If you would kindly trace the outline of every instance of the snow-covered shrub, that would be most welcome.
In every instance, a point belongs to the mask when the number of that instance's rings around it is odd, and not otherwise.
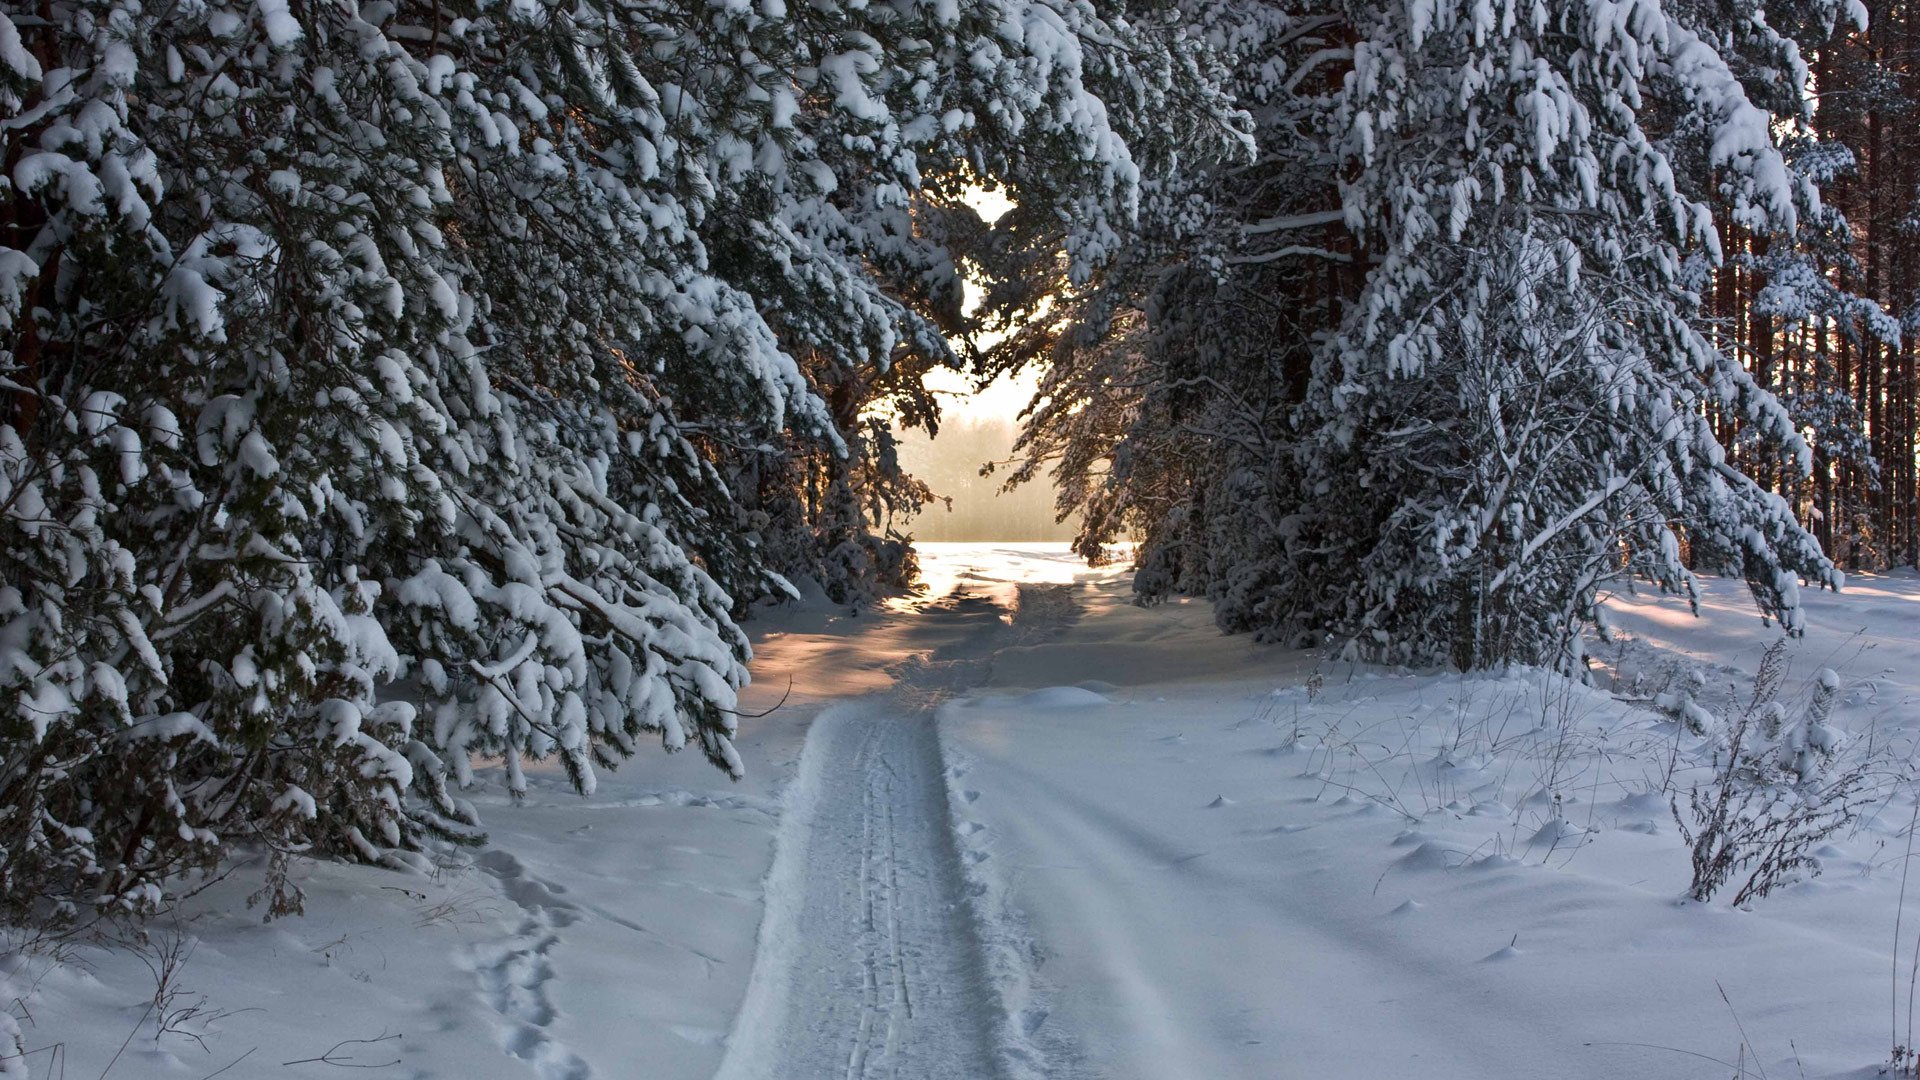
[[[1780,766],[1793,772],[1804,785],[1817,781],[1825,767],[1832,762],[1845,743],[1844,734],[1827,723],[1838,699],[1841,685],[1838,675],[1832,669],[1822,668],[1816,675],[1812,696],[1805,715],[1799,724],[1778,741]]]
[[[1696,901],[1706,902],[1734,877],[1744,871],[1747,876],[1731,901],[1741,908],[1781,887],[1820,873],[1820,866],[1812,851],[1829,837],[1853,823],[1870,795],[1866,773],[1853,770],[1819,787],[1806,789],[1783,786],[1750,786],[1739,781],[1737,768],[1725,767],[1715,783],[1689,791],[1685,814],[1676,796],[1671,808],[1691,854],[1693,871],[1687,894]]]
[[[1685,674],[1683,686],[1666,689],[1654,695],[1653,702],[1655,707],[1678,722],[1691,734],[1697,737],[1704,737],[1719,731],[1721,726],[1718,718],[1696,700],[1696,696],[1705,685],[1704,675],[1696,668],[1690,668]],[[1771,714],[1770,710],[1762,716],[1763,725]],[[1770,707],[1778,704],[1769,702]]]

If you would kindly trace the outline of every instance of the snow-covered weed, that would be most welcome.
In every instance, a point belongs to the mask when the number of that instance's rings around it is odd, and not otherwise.
[[[1854,769],[1817,788],[1807,789],[1753,784],[1742,780],[1737,768],[1723,767],[1713,783],[1691,789],[1684,814],[1677,794],[1672,801],[1673,815],[1690,849],[1693,869],[1688,895],[1696,901],[1707,902],[1738,873],[1748,872],[1732,902],[1742,908],[1784,886],[1820,874],[1821,868],[1813,849],[1857,820],[1862,806],[1871,800],[1866,770]]]
[[[303,913],[305,896],[304,891],[291,877],[291,853],[276,849],[270,853],[261,887],[246,898],[246,906],[251,909],[257,906],[264,907],[262,922],[269,922],[276,918]]]
[[[422,897],[414,909],[414,929],[423,929],[434,926],[446,926],[457,930],[470,926],[488,924],[499,912],[498,905],[490,902],[490,894],[482,890],[476,889],[455,893],[433,901]]]
[[[1694,731],[1694,715],[1704,717],[1701,730],[1721,733],[1712,745],[1714,764],[1711,779],[1688,790],[1684,808],[1678,792],[1670,795],[1670,808],[1689,849],[1693,869],[1687,895],[1705,903],[1737,876],[1746,875],[1732,902],[1742,908],[1786,885],[1821,873],[1814,851],[1823,841],[1851,825],[1877,796],[1880,778],[1875,754],[1862,754],[1838,768],[1834,763],[1845,739],[1828,723],[1841,686],[1837,673],[1823,667],[1815,676],[1809,703],[1800,721],[1791,723],[1779,698],[1789,668],[1785,641],[1771,645],[1761,660],[1750,699],[1740,714],[1724,722],[1686,698],[1682,707],[1663,706]]]
[[[220,1021],[236,1011],[214,1007],[206,994],[187,989],[182,982],[182,975],[196,948],[195,939],[177,928],[155,931],[144,931],[132,946],[133,953],[147,968],[153,979],[153,994],[140,1025],[151,1019],[153,1041],[157,1049],[170,1037],[192,1042],[204,1051],[208,1049],[206,1041]]]
[[[1900,1034],[1900,962],[1903,943],[1902,926],[1905,919],[1907,896],[1916,836],[1920,829],[1920,793],[1911,793],[1912,809],[1905,831],[1905,850],[1901,860],[1902,866],[1899,895],[1895,915],[1892,966],[1890,1041],[1892,1048],[1886,1071],[1896,1076],[1920,1076],[1920,1041],[1915,1040],[1914,1023],[1917,1000],[1920,996],[1920,938],[1916,938],[1906,986],[1906,1012],[1905,1035]]]

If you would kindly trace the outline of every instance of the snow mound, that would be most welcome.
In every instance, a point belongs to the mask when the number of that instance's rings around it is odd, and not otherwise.
[[[1623,797],[1615,804],[1621,812],[1626,813],[1664,815],[1670,809],[1667,800],[1660,795],[1650,792],[1641,792]]]
[[[1057,686],[1035,690],[1016,698],[1013,703],[1022,707],[1048,709],[1077,708],[1112,704],[1111,699],[1095,691],[1078,686]]]
[[[1446,869],[1459,859],[1446,848],[1437,842],[1423,842],[1398,860],[1399,865],[1408,869]]]
[[[1588,830],[1559,818],[1553,818],[1546,823],[1532,836],[1532,843],[1537,844],[1557,845],[1584,839],[1588,836]]]

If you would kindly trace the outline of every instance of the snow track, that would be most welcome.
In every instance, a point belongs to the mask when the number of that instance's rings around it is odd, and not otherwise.
[[[810,737],[836,765],[833,781],[815,802],[808,831],[799,946],[782,1038],[779,1075],[830,1077],[985,1077],[990,1075],[990,1010],[961,894],[961,878],[949,827],[934,724],[927,712],[903,712],[884,698],[856,703],[822,715]]]
[[[592,1072],[584,1061],[550,1036],[548,1029],[558,1015],[546,989],[555,975],[547,954],[559,941],[559,933],[578,919],[575,908],[556,895],[564,890],[531,874],[512,853],[494,848],[479,858],[479,866],[499,881],[503,892],[523,913],[511,938],[474,949],[473,966],[483,998],[500,1017],[499,1032],[506,1052],[529,1063],[540,1080],[588,1080]]]
[[[815,719],[786,802],[754,973],[719,1076],[721,1080],[902,1078],[906,1080],[983,1080],[1003,1074],[996,1046],[1003,1010],[987,972],[955,834],[934,710],[944,695],[985,681],[994,649],[1045,634],[1071,620],[1074,608],[1064,589],[1025,586],[1011,622],[988,600],[960,594],[922,609],[924,632],[944,640],[894,667],[895,689],[830,707]]]

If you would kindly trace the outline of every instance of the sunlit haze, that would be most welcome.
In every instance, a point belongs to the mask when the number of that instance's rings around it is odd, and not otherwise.
[[[925,381],[929,388],[939,395],[945,420],[966,422],[976,420],[1013,419],[1029,402],[1038,385],[1037,373],[1023,372],[1016,376],[1002,376],[983,389],[975,391],[968,376],[946,369],[941,369],[930,374]]]
[[[939,398],[942,413],[941,436],[930,441],[922,430],[900,432],[902,465],[931,486],[941,500],[905,526],[907,531],[922,541],[1063,540],[1073,536],[1073,525],[1054,522],[1054,487],[1046,475],[1011,492],[1001,491],[1005,470],[983,478],[979,470],[989,461],[1004,462],[1011,456],[1019,412],[1029,404],[1039,384],[1038,373],[1031,370],[999,378],[977,390],[971,376],[945,368],[927,375],[926,384]],[[967,200],[985,220],[993,221],[1013,207],[1002,192],[974,188]],[[968,282],[967,310],[977,302],[973,282]],[[982,336],[975,344],[990,345],[994,339]]]

